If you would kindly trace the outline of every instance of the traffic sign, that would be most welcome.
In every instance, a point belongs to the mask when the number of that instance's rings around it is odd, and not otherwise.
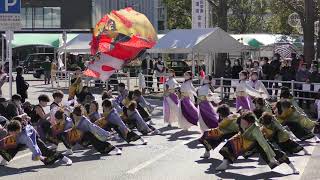
[[[1,0],[0,3],[0,30],[20,30],[21,28],[21,17],[20,13],[21,7],[21,0]]]

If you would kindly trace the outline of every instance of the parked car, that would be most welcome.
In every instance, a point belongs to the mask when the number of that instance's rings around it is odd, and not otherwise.
[[[184,72],[191,70],[191,67],[184,61],[166,61],[167,66],[169,69],[173,69],[175,72],[176,76],[183,76]]]
[[[41,68],[41,67],[47,56],[49,56],[50,60],[53,60],[54,56],[54,54],[52,53],[36,53],[34,54],[29,54],[26,59],[22,64],[24,69],[24,72],[27,73],[31,71],[33,71],[37,69]]]

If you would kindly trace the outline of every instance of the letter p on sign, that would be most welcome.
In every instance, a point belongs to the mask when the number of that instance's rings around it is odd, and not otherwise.
[[[8,12],[9,11],[9,7],[12,7],[16,5],[17,4],[17,0],[5,0],[5,11]]]
[[[19,14],[20,12],[21,0],[0,0],[0,13]]]

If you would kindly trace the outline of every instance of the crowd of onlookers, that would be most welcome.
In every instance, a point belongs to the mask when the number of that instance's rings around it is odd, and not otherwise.
[[[305,62],[303,54],[298,57],[297,58],[297,54],[293,53],[291,54],[291,58],[282,58],[279,54],[275,53],[271,60],[267,57],[262,57],[258,60],[253,61],[252,59],[247,59],[242,66],[240,59],[235,60],[233,66],[229,60],[225,60],[225,69],[223,77],[226,78],[238,79],[239,73],[243,70],[247,70],[250,74],[250,72],[254,71],[258,72],[260,80],[288,81],[291,82],[284,82],[280,85],[285,86],[291,89],[292,87],[291,81],[311,83],[320,83],[320,74],[317,60],[316,62],[314,60],[310,66]],[[299,92],[299,90],[303,90],[303,85],[295,83],[294,86],[295,92],[295,96],[307,98],[311,98],[311,93],[307,92]],[[280,83],[264,82],[265,86],[269,89],[269,94],[272,95],[273,94],[272,87],[276,89],[279,88]],[[314,85],[310,85],[310,91],[316,91]],[[278,95],[278,91],[274,89],[274,96]],[[226,81],[223,85],[229,85],[232,83]],[[310,103],[308,100],[305,104],[309,107]],[[303,101],[301,99],[298,104],[302,105]]]

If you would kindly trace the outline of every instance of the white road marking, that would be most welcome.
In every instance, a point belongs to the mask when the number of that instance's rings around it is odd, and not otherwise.
[[[155,157],[151,159],[140,164],[134,168],[128,171],[127,170],[127,174],[134,174],[150,165],[155,162],[169,154],[175,150],[182,145],[184,145],[190,143],[191,141],[195,141],[194,140],[193,138],[192,140],[186,141],[179,144],[170,149],[167,150]]]

